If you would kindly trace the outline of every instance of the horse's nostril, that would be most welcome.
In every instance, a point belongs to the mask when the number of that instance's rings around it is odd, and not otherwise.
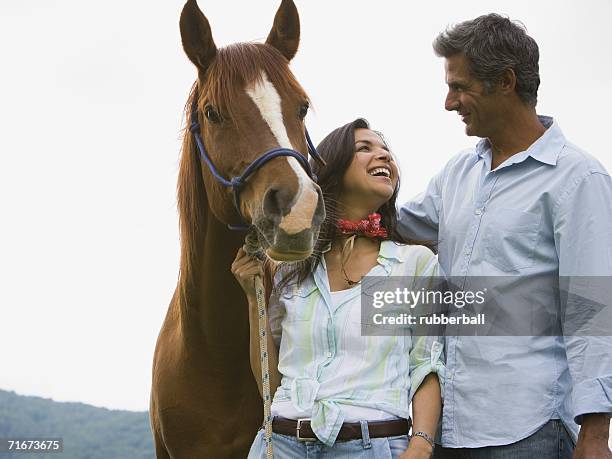
[[[279,218],[288,214],[291,208],[292,198],[290,194],[286,190],[271,188],[266,193],[263,202],[263,210],[265,215],[272,218]]]

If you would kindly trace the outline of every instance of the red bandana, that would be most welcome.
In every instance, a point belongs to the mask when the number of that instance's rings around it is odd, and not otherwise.
[[[386,229],[380,225],[381,215],[377,213],[373,213],[369,215],[367,220],[353,221],[341,219],[337,219],[337,227],[341,235],[354,235],[363,236],[371,238],[378,238],[385,239],[388,237]]]

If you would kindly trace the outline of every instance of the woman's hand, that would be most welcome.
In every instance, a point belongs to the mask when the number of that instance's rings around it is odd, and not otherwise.
[[[246,294],[247,298],[255,298],[255,293],[254,279],[257,274],[263,277],[263,267],[261,262],[255,258],[247,255],[242,246],[237,253],[236,257],[231,266],[231,271],[234,276]]]
[[[408,448],[398,459],[430,459],[433,454],[433,450],[429,444],[423,439],[419,437],[414,437],[410,441]],[[422,440],[422,443],[417,440]]]

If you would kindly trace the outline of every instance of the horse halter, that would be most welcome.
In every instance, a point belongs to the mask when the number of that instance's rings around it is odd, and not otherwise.
[[[194,136],[201,157],[207,165],[210,171],[216,180],[224,186],[232,189],[234,197],[234,204],[239,215],[241,216],[239,195],[249,177],[269,161],[277,157],[286,156],[295,158],[300,164],[312,180],[316,182],[317,179],[311,168],[307,158],[296,150],[285,148],[278,148],[267,151],[248,165],[241,175],[233,177],[228,180],[221,175],[213,163],[205,148],[200,132],[200,124],[198,120],[198,106],[197,108],[198,95],[196,91],[191,108],[191,123],[189,129]],[[309,154],[324,167],[326,164],[315,148],[306,129],[305,130],[305,136]],[[230,229],[241,230],[248,229],[248,226],[240,226],[228,225]]]

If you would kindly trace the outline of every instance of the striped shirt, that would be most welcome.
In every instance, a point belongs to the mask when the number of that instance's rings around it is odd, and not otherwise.
[[[272,334],[279,349],[279,370],[282,376],[282,381],[275,394],[272,406],[272,413],[282,411],[283,404],[290,402],[296,411],[309,413],[314,434],[325,444],[332,446],[346,417],[347,407],[359,407],[386,412],[389,417],[409,418],[409,405],[418,387],[429,373],[436,372],[443,388],[444,375],[442,339],[435,337],[390,336],[361,336],[361,286],[352,289],[337,302],[332,301],[325,263],[323,258],[316,270],[300,285],[290,285],[282,291],[273,288],[269,304],[269,315]],[[415,276],[433,277],[439,274],[436,255],[423,246],[397,244],[390,241],[382,241],[377,262],[366,276]],[[283,272],[281,268],[274,279],[277,285]]]

